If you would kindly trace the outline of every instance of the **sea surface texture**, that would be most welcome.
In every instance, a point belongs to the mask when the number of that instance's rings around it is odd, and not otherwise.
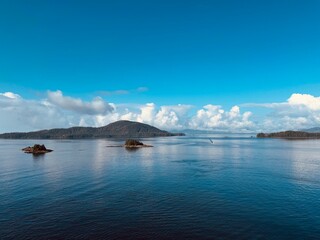
[[[0,140],[0,239],[177,239],[320,239],[320,140],[291,141],[275,139],[258,139],[240,135],[233,135],[228,137],[217,135],[194,136],[142,139],[143,143],[154,145],[154,148],[143,148],[129,151],[124,148],[107,146],[123,144],[123,141],[99,140]],[[20,149],[36,143],[44,144],[55,151],[39,156],[23,153]]]

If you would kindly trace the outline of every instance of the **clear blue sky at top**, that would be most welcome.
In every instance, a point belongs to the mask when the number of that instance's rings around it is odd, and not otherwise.
[[[313,86],[319,86],[320,77],[320,1],[315,0],[305,1],[286,0],[250,1],[229,0],[211,1],[138,1],[23,1],[1,0],[0,8],[0,91],[14,91],[27,94],[26,90],[43,91],[60,89],[67,95],[82,97],[89,97],[99,91],[130,90],[140,87],[150,88],[148,92],[123,95],[104,96],[107,100],[123,102],[155,102],[159,104],[184,103],[200,105],[209,103],[226,104],[234,104],[244,102],[261,102],[286,99],[291,93],[304,91],[319,96],[320,92]]]

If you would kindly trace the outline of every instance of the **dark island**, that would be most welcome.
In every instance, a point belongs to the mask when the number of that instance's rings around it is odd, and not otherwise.
[[[31,146],[21,149],[26,153],[30,153],[35,155],[40,154],[49,153],[47,152],[51,152],[54,150],[48,149],[43,145],[37,144],[36,143],[33,147],[29,147]]]
[[[157,137],[180,136],[184,136],[184,133],[171,133],[143,123],[128,121],[118,121],[105,126],[96,128],[92,127],[75,127],[64,129],[55,129],[45,130],[30,132],[17,132],[0,134],[0,138],[5,139],[87,139],[110,138],[140,138]]]
[[[292,139],[320,139],[320,132],[314,132],[296,131],[281,131],[283,132],[267,133],[261,133],[257,134],[257,138],[275,138]]]
[[[154,147],[151,145],[147,145],[137,140],[133,139],[130,139],[126,140],[126,141],[124,145],[124,147],[129,148],[135,148],[150,147]]]

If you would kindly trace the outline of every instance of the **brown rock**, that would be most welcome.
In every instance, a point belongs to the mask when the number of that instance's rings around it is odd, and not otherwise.
[[[48,152],[52,152],[54,150],[48,149],[43,145],[36,144],[32,147],[29,147],[31,146],[22,149],[22,151],[24,151],[26,153],[39,154],[43,154]]]
[[[149,147],[153,147],[150,145],[146,145],[139,141],[134,139],[127,139],[125,143],[124,147],[129,148],[134,148]]]

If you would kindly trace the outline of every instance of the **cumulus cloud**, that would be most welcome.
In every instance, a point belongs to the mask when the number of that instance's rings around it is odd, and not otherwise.
[[[266,132],[293,129],[294,130],[312,127],[320,125],[320,98],[307,94],[292,94],[286,101],[273,103],[236,105],[229,109],[225,109],[219,105],[209,104],[197,109],[193,106],[184,104],[159,106],[154,103],[148,103],[140,105],[134,104],[120,104],[108,103],[100,97],[95,98],[89,102],[63,95],[62,91],[48,91],[46,98],[38,100],[28,100],[17,94],[10,92],[0,93],[0,132],[21,131],[26,131],[44,129],[59,127],[82,126],[93,126],[97,127],[105,125],[118,120],[130,120],[150,124],[162,129],[171,130],[196,129],[218,131],[243,132],[253,132],[262,131]],[[250,111],[243,111],[243,107],[260,107],[268,110],[260,119]]]
[[[228,111],[223,110],[221,106],[217,105],[212,105],[210,104],[205,106],[201,109],[197,111],[196,115],[192,118],[190,124],[191,128],[205,129],[224,130],[236,131],[253,130],[255,124],[251,121],[249,119],[252,114],[251,112],[245,112],[241,114],[239,106],[234,106]]]
[[[97,127],[105,125],[118,120],[127,120],[136,121],[153,125],[160,128],[168,130],[174,130],[190,128],[199,129],[235,131],[245,131],[253,127],[253,123],[250,120],[251,112],[245,112],[242,114],[238,106],[234,106],[228,111],[223,110],[221,106],[213,105],[207,105],[198,110],[194,114],[190,112],[195,108],[193,106],[180,104],[176,105],[157,106],[155,103],[147,103],[142,105],[128,104],[119,104],[109,103],[98,97],[89,102],[63,95],[62,91],[48,91],[46,99],[36,100],[28,100],[23,98],[17,94],[8,92],[0,94],[0,112],[1,116],[0,123],[0,132],[11,131],[27,131],[59,127],[82,126],[93,126]]]
[[[273,103],[257,104],[246,104],[247,107],[260,107],[270,109],[272,110],[261,122],[259,125],[259,131],[267,131],[294,130],[298,130],[318,126],[320,125],[320,97],[316,97],[309,94],[294,93],[284,102]]]
[[[307,94],[300,94],[294,93],[296,94],[292,94],[290,98],[287,101],[289,105],[296,107],[304,107],[312,111],[319,111],[320,109],[320,97],[315,97],[311,95]]]
[[[155,112],[155,104],[153,103],[147,103],[146,105],[141,107],[140,109],[141,113],[137,115],[137,121],[142,122],[151,123],[153,119]]]
[[[189,114],[188,116],[189,110],[193,108],[192,107],[191,105],[185,105],[179,104],[177,105],[161,106],[154,119],[154,124],[160,127],[170,129],[182,129],[188,127],[189,119]]]
[[[44,100],[37,101],[24,99],[16,94],[0,94],[0,132],[25,131],[37,130],[42,129],[58,127],[65,126],[70,126],[73,124],[69,124],[73,121],[72,116],[66,117],[58,108],[52,105]]]
[[[49,102],[58,106],[64,109],[72,111],[79,113],[91,115],[96,115],[100,114],[103,115],[108,113],[112,111],[113,107],[102,99],[103,98],[98,97],[94,98],[91,102],[85,102],[80,99],[78,99],[70,97],[63,96],[62,92],[58,90],[59,91],[51,92],[53,91],[48,91],[48,100]]]
[[[98,116],[96,119],[96,126],[104,125],[111,122],[119,120],[127,120],[136,121],[153,125],[160,128],[170,130],[180,130],[189,128],[194,129],[210,130],[229,131],[241,132],[254,131],[254,123],[250,120],[251,112],[247,112],[241,113],[238,106],[233,107],[228,111],[223,110],[221,106],[209,105],[204,106],[203,108],[197,111],[195,115],[190,114],[190,110],[194,107],[190,105],[181,105],[162,106],[158,107],[153,103],[148,103],[135,109],[123,109],[115,108],[115,111],[111,114],[104,116]]]
[[[157,127],[169,130],[172,129],[181,129],[187,127],[188,111],[191,107],[190,105],[184,105],[162,106],[158,107],[153,103],[147,103],[143,105],[136,105],[130,108],[130,109],[125,106],[118,106],[114,105],[115,110],[110,114],[103,116],[97,116],[95,119],[95,126],[100,126],[119,120],[125,120],[136,121],[144,123],[153,125]]]

